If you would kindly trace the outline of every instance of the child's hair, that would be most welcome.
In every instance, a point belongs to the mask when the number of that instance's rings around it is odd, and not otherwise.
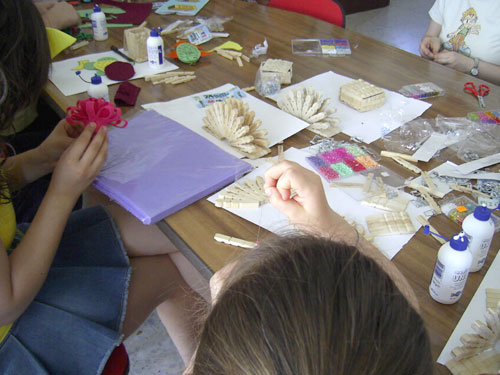
[[[3,129],[17,111],[26,107],[37,100],[48,78],[50,63],[50,53],[47,36],[42,18],[32,0],[0,0],[0,69],[5,77],[2,81],[2,92],[7,93],[4,99],[0,104],[0,129]]]
[[[422,320],[386,273],[370,258],[362,254],[354,247],[307,235],[282,238],[250,252],[239,261],[225,283],[205,323],[193,363],[193,375],[299,375],[366,375],[430,375],[434,371],[429,340]]]

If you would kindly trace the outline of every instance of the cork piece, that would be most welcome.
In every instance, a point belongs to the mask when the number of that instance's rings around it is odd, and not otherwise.
[[[124,30],[124,50],[127,51],[127,55],[135,61],[139,63],[147,61],[148,59],[146,43],[149,36],[151,30],[147,28],[139,26],[139,27]]]
[[[500,302],[500,289],[486,288],[487,306],[487,308],[491,308],[493,309],[497,307]]]
[[[355,109],[361,112],[368,111],[379,107],[383,105],[385,101],[385,91],[382,89],[360,79],[348,83],[340,87],[339,99],[343,102]]]
[[[215,207],[232,208],[257,208],[269,201],[264,189],[264,179],[259,175],[255,180],[248,178],[242,183],[241,182],[237,182],[219,194],[218,198],[215,202]]]
[[[280,84],[291,84],[293,62],[277,59],[269,59],[260,64],[259,69],[261,73],[262,77],[264,77],[268,74],[277,74],[280,78]]]
[[[337,110],[329,105],[331,99],[323,97],[322,93],[311,87],[306,89],[305,87],[291,90],[286,94],[278,99],[277,104],[279,108],[311,124],[307,129],[326,137],[330,137],[342,131],[337,126],[341,120],[332,116]]]
[[[205,113],[206,115],[203,119],[204,125],[202,128],[217,138],[221,140],[227,139],[232,147],[251,159],[255,159],[263,156],[267,154],[271,151],[268,147],[269,141],[263,136],[267,135],[267,130],[259,129],[261,122],[260,120],[255,120],[255,113],[249,110],[249,106],[240,99],[230,98],[223,102],[218,102],[208,107]]]
[[[415,229],[412,223],[410,218],[406,212],[396,212],[392,213],[388,213],[379,215],[374,215],[366,217],[366,221],[371,235],[378,236],[386,235],[405,234],[411,234],[415,232]]]

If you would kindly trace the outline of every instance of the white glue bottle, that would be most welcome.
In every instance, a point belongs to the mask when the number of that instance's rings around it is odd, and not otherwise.
[[[445,304],[452,304],[458,301],[461,296],[467,280],[472,261],[472,255],[468,249],[468,240],[464,233],[462,232],[452,237],[446,244],[442,245],[438,253],[433,275],[429,288],[430,296],[438,302]]]
[[[91,82],[88,88],[87,92],[89,97],[100,98],[102,98],[109,102],[109,93],[108,86],[104,83],[102,82],[102,78],[96,74],[91,78]]]
[[[99,41],[103,41],[108,39],[108,33],[107,28],[106,17],[104,13],[99,6],[99,5],[95,4],[93,9],[93,13],[91,13],[90,18],[92,26],[93,32],[94,40]]]
[[[484,264],[495,232],[495,226],[491,217],[491,210],[484,205],[475,207],[474,213],[468,215],[464,220],[462,225],[462,229],[469,241],[469,250],[472,255],[472,264],[470,272],[475,272],[480,270]]]
[[[152,68],[158,68],[163,66],[164,62],[164,43],[159,31],[153,28],[150,35],[147,39],[147,49],[149,66]]]

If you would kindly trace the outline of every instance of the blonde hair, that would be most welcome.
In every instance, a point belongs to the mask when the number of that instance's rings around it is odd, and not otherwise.
[[[193,375],[351,375],[432,374],[432,361],[428,337],[422,320],[386,273],[370,258],[363,255],[354,247],[307,235],[300,235],[280,239],[248,253],[235,267],[219,295],[205,322],[193,364]]]

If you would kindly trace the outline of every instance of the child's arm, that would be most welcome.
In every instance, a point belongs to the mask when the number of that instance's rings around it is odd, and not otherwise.
[[[440,50],[441,44],[439,36],[441,31],[442,26],[431,19],[429,26],[424,36],[421,41],[420,46],[420,52],[422,56],[431,59],[433,59]]]
[[[105,162],[107,150],[107,133],[104,127],[92,138],[95,126],[89,126],[62,155],[54,171],[48,190],[32,223],[21,241],[11,255],[7,256],[2,244],[0,251],[0,325],[5,325],[14,321],[27,307],[35,297],[44,282],[58,246],[69,215],[80,194],[84,191],[97,175]]]
[[[375,260],[389,275],[401,291],[414,307],[418,310],[418,303],[413,290],[405,278],[396,267],[376,248],[357,233],[355,229],[329,207],[320,177],[315,173],[293,162],[285,161],[267,170],[265,177],[265,188],[273,206],[285,214],[293,225],[297,227],[324,237],[328,237],[335,241],[341,241],[357,247],[361,252]],[[296,194],[290,199],[292,189]]]
[[[81,132],[82,128],[69,125],[65,120],[61,120],[57,125],[49,136],[36,148],[20,154],[7,158],[2,169],[8,181],[10,189],[15,191],[43,176],[52,172],[61,155]]]

